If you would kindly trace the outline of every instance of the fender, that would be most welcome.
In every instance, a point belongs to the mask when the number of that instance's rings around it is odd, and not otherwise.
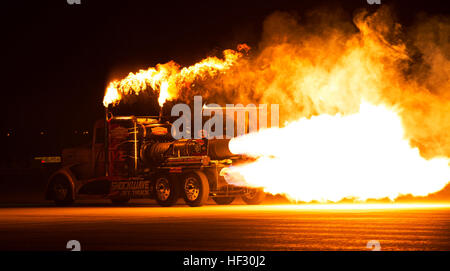
[[[73,165],[69,165],[62,168],[61,168],[55,172],[49,177],[46,189],[46,195],[45,199],[50,200],[52,200],[52,197],[50,193],[50,185],[54,176],[59,175],[64,175],[69,181],[71,185],[72,191],[72,199],[75,199],[76,189],[75,191],[75,186],[76,178],[70,169],[74,164]]]

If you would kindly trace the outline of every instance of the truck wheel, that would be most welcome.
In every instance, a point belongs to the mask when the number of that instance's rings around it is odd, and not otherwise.
[[[255,205],[259,204],[264,200],[265,196],[263,189],[251,188],[250,188],[242,195],[242,199],[246,204],[251,205]]]
[[[155,198],[158,204],[162,206],[167,207],[174,205],[179,197],[179,190],[178,186],[174,181],[173,179],[167,176],[160,176],[156,179],[154,188],[155,194]]]
[[[233,196],[229,197],[213,197],[212,199],[219,205],[227,205],[231,204],[234,201],[235,197],[231,197]]]
[[[194,172],[187,174],[184,178],[182,183],[183,195],[185,201],[189,206],[194,207],[200,206],[206,203],[209,196],[209,183],[207,178],[203,172],[199,171],[194,171]]]
[[[72,192],[72,187],[69,180],[64,176],[62,175],[57,175],[51,183],[50,189],[52,194],[52,197],[54,201],[57,205],[69,205],[73,203],[74,201],[72,196],[73,190]]]

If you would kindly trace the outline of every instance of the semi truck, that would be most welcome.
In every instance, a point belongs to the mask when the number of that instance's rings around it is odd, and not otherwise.
[[[107,113],[105,120],[98,120],[94,125],[92,141],[88,146],[63,149],[62,154],[62,167],[52,174],[49,178],[45,197],[59,205],[66,205],[71,204],[78,199],[89,199],[98,198],[109,199],[115,204],[125,204],[131,199],[140,198],[155,199],[160,206],[172,206],[182,197],[187,205],[194,207],[204,205],[208,198],[212,198],[217,204],[224,205],[232,203],[236,197],[241,197],[246,204],[258,204],[262,202],[265,196],[263,188],[248,187],[227,181],[226,168],[236,164],[243,163],[247,158],[241,155],[235,155],[228,150],[229,139],[181,139],[175,140],[171,132],[172,123],[166,121],[162,121],[160,116],[156,117],[148,116],[113,116]]]

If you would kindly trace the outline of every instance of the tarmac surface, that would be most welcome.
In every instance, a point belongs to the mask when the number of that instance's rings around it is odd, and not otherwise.
[[[450,250],[450,205],[395,205],[391,204],[371,205],[270,205],[250,206],[237,204],[228,206],[209,205],[196,208],[180,205],[168,208],[160,207],[150,202],[133,202],[126,206],[113,206],[107,203],[89,202],[78,203],[69,207],[57,207],[50,204],[0,204],[0,250],[44,250],[65,251],[68,240],[78,240],[82,250],[370,250],[367,246],[368,242],[379,243],[381,250]]]

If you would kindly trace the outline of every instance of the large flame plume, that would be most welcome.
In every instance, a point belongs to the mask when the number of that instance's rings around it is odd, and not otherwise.
[[[224,58],[220,59],[216,57],[209,57],[191,66],[180,69],[179,65],[172,61],[165,64],[159,64],[146,70],[141,70],[136,73],[131,73],[125,78],[121,80],[115,80],[110,83],[106,91],[103,102],[104,106],[107,107],[111,104],[116,104],[121,100],[124,95],[134,94],[139,95],[140,92],[150,89],[154,91],[159,91],[158,103],[162,107],[165,101],[177,97],[180,88],[185,88],[191,84],[196,80],[215,75],[219,72],[229,69],[239,58],[243,56],[243,52],[250,50],[248,46],[244,44],[239,44],[238,51],[232,50],[226,50],[223,52]]]
[[[339,114],[332,116],[326,114],[289,123],[283,128],[274,128],[232,139],[229,145],[231,152],[250,155],[257,158],[256,162],[229,168],[226,175],[229,182],[264,188],[266,192],[285,195],[289,198],[298,201],[337,202],[346,198],[360,200],[388,198],[392,200],[402,195],[425,196],[442,188],[450,181],[450,169],[449,160],[445,158],[437,158],[426,160],[421,157],[417,148],[412,148],[405,136],[400,117],[393,110],[381,105],[377,106],[363,102],[358,113],[345,116]]]
[[[374,14],[362,12],[354,17],[354,26],[358,27],[356,32],[338,18],[314,21],[314,28],[300,24],[296,18],[286,14],[276,13],[265,22],[265,37],[259,53],[246,64],[246,68],[226,75],[221,84],[211,86],[219,93],[239,90],[241,99],[280,104],[280,119],[284,119],[286,124],[284,128],[266,130],[232,140],[230,146],[233,152],[246,154],[257,157],[256,162],[230,169],[227,174],[232,181],[244,181],[250,185],[264,187],[267,192],[284,194],[293,200],[308,201],[339,201],[345,198],[364,200],[386,198],[394,199],[401,195],[424,196],[442,189],[450,182],[450,56],[450,23],[448,18],[424,18],[406,34],[393,19],[393,15],[389,9],[382,8]],[[246,89],[252,89],[250,95]]]
[[[204,99],[220,104],[233,103],[252,103],[279,104],[281,128],[269,129],[231,140],[232,151],[257,157],[254,163],[232,167],[226,175],[233,182],[245,182],[252,186],[265,188],[267,192],[284,194],[293,200],[310,201],[337,201],[349,197],[364,200],[370,198],[386,198],[394,199],[400,195],[409,194],[420,196],[441,190],[450,180],[449,166],[450,148],[450,25],[450,19],[445,17],[421,17],[406,29],[397,23],[390,9],[383,6],[374,13],[360,12],[350,21],[339,11],[313,11],[300,18],[294,15],[277,12],[266,18],[261,44],[247,57],[241,57],[241,51],[227,51],[223,60],[210,58],[182,70],[172,62],[130,75],[123,80],[111,82],[105,97],[105,105],[119,101],[124,94],[139,92],[148,87],[160,91],[160,104],[169,99],[188,99],[195,95],[202,95]],[[184,83],[191,83],[196,76],[207,75],[213,70],[215,80],[200,80],[195,87],[183,87]],[[208,64],[212,59],[218,66]]]

